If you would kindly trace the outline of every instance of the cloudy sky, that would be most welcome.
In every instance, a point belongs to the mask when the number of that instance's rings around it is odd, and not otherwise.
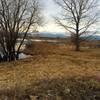
[[[56,25],[52,17],[55,16],[60,13],[60,8],[52,1],[54,0],[41,0],[42,4],[44,18],[45,22],[44,26],[39,29],[41,33],[42,32],[64,32],[66,31],[62,28]],[[98,29],[100,28],[99,26]],[[99,0],[99,1],[100,1],[100,0]]]
[[[42,5],[43,9],[41,10],[43,10],[43,14],[45,22],[44,26],[41,28],[40,27],[40,31],[44,32],[42,31],[47,32],[64,32],[64,28],[63,30],[62,28],[57,26],[54,21],[52,17],[53,17],[58,14],[59,14],[60,10],[58,6],[54,4],[53,0],[40,0],[42,1]]]

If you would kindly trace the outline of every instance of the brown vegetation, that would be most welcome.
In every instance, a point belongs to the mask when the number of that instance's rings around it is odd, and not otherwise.
[[[30,52],[33,56],[33,57],[19,61],[8,63],[1,63],[0,66],[0,94],[12,95],[16,94],[16,96],[22,96],[26,95],[39,96],[40,100],[65,100],[69,97],[69,100],[83,100],[82,97],[87,96],[84,98],[92,98],[94,91],[98,91],[97,95],[99,92],[100,94],[99,88],[100,90],[100,77],[99,79],[100,73],[100,49],[84,50],[86,51],[77,52],[69,50],[68,49],[65,45],[51,45],[50,43],[44,42],[40,42],[42,43],[34,43],[34,45],[26,50],[24,51],[29,53]],[[42,99],[47,97],[48,96],[48,92],[53,93],[54,97],[56,96],[56,99]],[[71,94],[68,92],[67,96],[66,93],[65,91],[72,91]],[[89,94],[86,93],[88,92]]]

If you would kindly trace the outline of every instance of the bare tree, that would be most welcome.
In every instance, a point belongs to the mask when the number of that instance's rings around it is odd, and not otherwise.
[[[58,6],[60,6],[62,10],[60,11],[62,11],[60,16],[55,18],[57,24],[61,26],[67,30],[67,32],[70,32],[73,40],[72,41],[74,42],[76,49],[76,51],[79,51],[80,49],[81,36],[87,34],[88,34],[88,33],[96,22],[98,21],[98,0],[54,0]]]
[[[34,30],[34,29],[38,27],[38,26],[41,22],[41,18],[39,4],[38,0],[0,0],[0,45],[2,48],[3,54],[7,59],[7,61],[10,61],[15,60],[19,58],[19,55],[20,49],[26,37],[28,32],[30,31],[30,32]],[[21,41],[17,49],[16,51],[16,47],[17,41],[18,39],[21,34],[23,34],[21,40]]]

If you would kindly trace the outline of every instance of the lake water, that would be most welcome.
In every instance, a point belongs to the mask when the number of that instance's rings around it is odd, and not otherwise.
[[[21,48],[21,51],[23,51],[28,43],[33,42],[47,42],[53,45],[63,45],[64,43],[63,42],[59,42],[56,40],[45,40],[37,39],[33,39],[29,40],[29,41],[25,39],[25,40]],[[31,55],[23,54],[25,53],[20,53],[19,55],[19,59],[23,59],[31,57]],[[16,46],[16,51],[18,49],[19,43],[22,41],[19,39]],[[1,52],[1,54],[2,54],[2,53]]]
[[[20,53],[19,55],[19,59],[23,59],[31,57],[31,55],[27,55],[23,53]]]

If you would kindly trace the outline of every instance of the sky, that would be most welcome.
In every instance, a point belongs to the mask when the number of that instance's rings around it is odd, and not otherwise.
[[[65,31],[62,27],[60,27],[57,25],[56,25],[54,20],[53,17],[59,14],[60,12],[61,14],[60,9],[56,4],[55,4],[53,0],[41,0],[42,4],[42,11],[44,18],[44,23],[43,27],[40,27],[39,30],[41,32],[60,32],[58,33],[62,32],[66,32]],[[100,27],[98,27],[98,31],[99,29]]]
[[[53,17],[60,13],[60,8],[52,1],[54,0],[40,0],[42,1],[42,5],[43,9],[42,8],[43,12],[42,10],[44,18],[45,19],[44,26],[39,29],[40,32],[65,32],[65,30],[63,28],[59,27],[57,27],[59,26],[55,24]]]

